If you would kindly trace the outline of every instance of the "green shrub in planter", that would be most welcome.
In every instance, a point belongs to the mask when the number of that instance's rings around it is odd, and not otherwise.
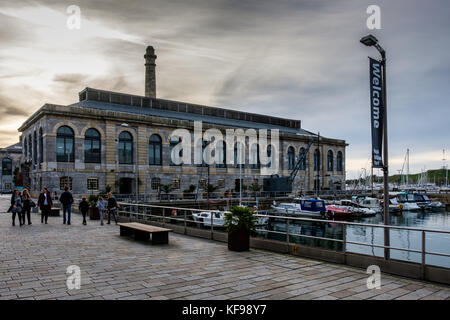
[[[95,195],[91,194],[90,196],[89,194],[88,200],[87,200],[89,204],[89,216],[91,220],[96,220],[100,219],[99,215],[99,211],[97,207],[96,206],[98,199],[98,195]]]
[[[226,227],[228,234],[228,249],[234,251],[249,251],[250,234],[251,235],[256,233],[256,228],[255,226],[257,219],[251,209],[247,207],[234,206],[230,211],[230,213],[226,213],[224,218],[225,222],[224,226]]]

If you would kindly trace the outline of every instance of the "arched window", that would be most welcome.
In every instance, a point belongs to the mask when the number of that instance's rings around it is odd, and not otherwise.
[[[272,152],[272,145],[268,145],[267,148],[267,156],[269,160],[268,159],[268,164],[266,165],[269,169],[270,168],[272,164],[271,160]]]
[[[333,156],[333,152],[330,150],[329,149],[327,156],[327,171],[331,172],[333,171],[334,161]]]
[[[37,155],[37,135],[36,131],[34,131],[33,138],[33,146],[34,144],[33,151],[33,160],[34,164],[37,164],[38,160]]]
[[[124,131],[120,133],[119,138],[118,150],[119,158],[119,164],[132,164],[133,162],[133,140],[132,136],[129,132],[125,131]]]
[[[162,165],[162,140],[160,136],[156,134],[154,134],[150,136],[148,152],[149,161],[149,165]]]
[[[8,158],[4,158],[2,161],[2,174],[3,176],[12,175],[12,160]]]
[[[216,161],[216,167],[219,168],[226,168],[226,142],[224,141],[218,141],[217,145],[216,143],[216,148],[215,152],[217,152]]]
[[[43,132],[41,127],[39,130],[39,163],[43,163]]]
[[[101,163],[101,138],[100,134],[96,129],[92,128],[91,128],[86,131],[85,136],[84,148],[85,152],[85,163]]]
[[[72,129],[67,126],[61,126],[57,131],[57,140],[56,144],[57,160],[59,162],[74,162],[74,133]]]
[[[250,148],[249,161],[250,164],[252,169],[259,169],[260,167],[260,165],[259,144],[252,144]]]
[[[293,170],[295,166],[295,151],[293,147],[292,146],[288,148],[288,168],[289,170]]]
[[[28,139],[28,156],[31,161],[32,159],[32,136],[33,135],[29,134]]]
[[[306,170],[306,152],[305,148],[302,147],[300,150],[299,155],[301,160],[300,161],[300,170]]]
[[[170,140],[170,165],[172,166],[181,165],[181,163],[176,165],[172,158],[172,151],[174,147],[181,143],[181,138],[177,136],[172,136]],[[178,157],[181,159],[183,155],[183,151],[182,148],[179,152]]]
[[[236,142],[234,146],[234,166],[235,168],[239,168],[239,167],[243,168],[245,163],[245,152],[243,144],[240,142]]]
[[[320,152],[317,148],[314,153],[314,171],[319,171],[321,166],[320,159]]]
[[[27,156],[27,139],[28,138],[24,137],[23,144],[23,152],[25,160],[26,160]]]
[[[337,156],[337,171],[342,172],[343,170],[343,155],[341,151],[338,151]]]
[[[197,164],[197,166],[202,167],[207,165],[205,156],[205,150],[208,145],[211,142],[209,142],[205,140],[197,140],[197,146],[198,150],[200,150],[200,146],[201,144],[201,154],[197,155],[202,159],[201,163]],[[207,155],[206,155],[207,158],[209,156]]]

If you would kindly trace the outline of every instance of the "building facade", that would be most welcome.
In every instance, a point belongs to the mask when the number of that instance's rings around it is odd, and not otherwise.
[[[280,166],[279,175],[285,176],[290,174],[299,157],[310,140],[315,140],[294,181],[294,190],[302,191],[311,190],[318,186],[323,189],[342,189],[345,185],[345,141],[322,137],[318,140],[316,135],[301,128],[300,121],[161,99],[155,98],[154,70],[156,57],[153,50],[146,49],[146,97],[88,88],[80,92],[78,102],[67,106],[46,104],[25,121],[19,129],[22,149],[22,169],[25,186],[36,192],[45,186],[54,191],[61,190],[66,183],[77,194],[86,194],[104,191],[108,186],[116,193],[129,194],[157,193],[161,184],[170,184],[175,188],[174,192],[181,192],[193,184],[201,190],[205,188],[207,181],[218,188],[218,192],[238,189],[240,174],[244,185],[255,183],[262,185],[263,176],[260,163],[249,164],[249,150],[254,147],[245,142],[246,164],[241,168],[236,164],[221,163],[209,166],[194,164],[174,165],[170,152],[181,141],[171,137],[174,130],[183,129],[193,133],[195,123],[202,122],[203,131],[214,127],[224,134],[229,128],[279,130],[279,151],[277,155]],[[200,141],[191,140],[192,145]],[[192,152],[192,164],[195,159]]]
[[[0,160],[1,164],[0,181],[0,192],[3,193],[8,192],[6,193],[12,192],[15,186],[15,181],[14,177],[16,172],[20,170],[20,163],[22,156],[22,149],[20,144],[16,144],[14,145],[0,149]]]

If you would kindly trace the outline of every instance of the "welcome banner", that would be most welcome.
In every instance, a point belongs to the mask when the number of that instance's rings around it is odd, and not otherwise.
[[[369,58],[370,62],[370,86],[371,122],[372,144],[372,160],[373,168],[383,168],[382,155],[383,130],[384,118],[383,120],[384,110],[383,81],[382,76],[382,66],[381,62],[372,58]]]

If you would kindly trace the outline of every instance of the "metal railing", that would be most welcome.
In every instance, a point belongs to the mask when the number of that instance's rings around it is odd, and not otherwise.
[[[209,192],[209,198],[206,192],[198,192],[198,197],[196,193],[172,192],[167,194],[163,193],[160,194],[156,193],[149,193],[136,195],[134,194],[114,194],[114,197],[119,201],[132,203],[136,203],[136,199],[140,203],[162,202],[173,201],[206,201],[208,198],[212,201],[232,201],[239,200],[240,197],[239,192]],[[257,192],[247,191],[242,193],[242,198],[248,200],[255,200],[255,198],[286,198],[289,194],[286,192]]]
[[[436,233],[449,235],[450,231],[445,230],[429,229],[389,225],[361,223],[320,219],[295,217],[289,217],[277,215],[261,214],[256,214],[255,216],[262,219],[272,218],[285,220],[286,226],[286,231],[280,231],[260,229],[255,230],[260,233],[270,233],[284,235],[286,236],[286,242],[290,244],[290,238],[293,237],[322,240],[341,243],[343,253],[352,252],[347,250],[349,244],[355,245],[409,252],[421,254],[421,264],[424,272],[426,261],[426,256],[430,255],[446,257],[450,257],[450,254],[441,252],[428,251],[426,244],[426,233]],[[197,221],[189,220],[188,211],[191,217],[193,212],[218,212],[218,210],[212,210],[185,208],[143,204],[133,204],[120,202],[119,205],[129,210],[119,210],[119,214],[124,214],[131,217],[134,216],[138,219],[143,219],[144,217],[155,218],[165,223],[167,221],[177,221],[182,223],[184,227],[184,233],[185,235],[188,224],[193,224],[207,226],[211,229],[211,236],[214,231],[214,227],[220,227],[214,223],[214,215],[210,214],[210,221]],[[414,249],[380,245],[372,243],[368,243],[349,240],[347,236],[347,229],[352,226],[397,230],[412,231],[421,232],[421,246],[420,250]],[[342,239],[323,237],[290,232],[290,228],[291,222],[331,223],[343,226],[343,235]],[[148,209],[157,209],[161,211],[161,214],[156,214],[148,213]],[[168,211],[172,213],[174,209],[177,214],[177,216],[167,215]],[[137,208],[132,211],[131,208]],[[182,217],[180,218],[180,211]]]

